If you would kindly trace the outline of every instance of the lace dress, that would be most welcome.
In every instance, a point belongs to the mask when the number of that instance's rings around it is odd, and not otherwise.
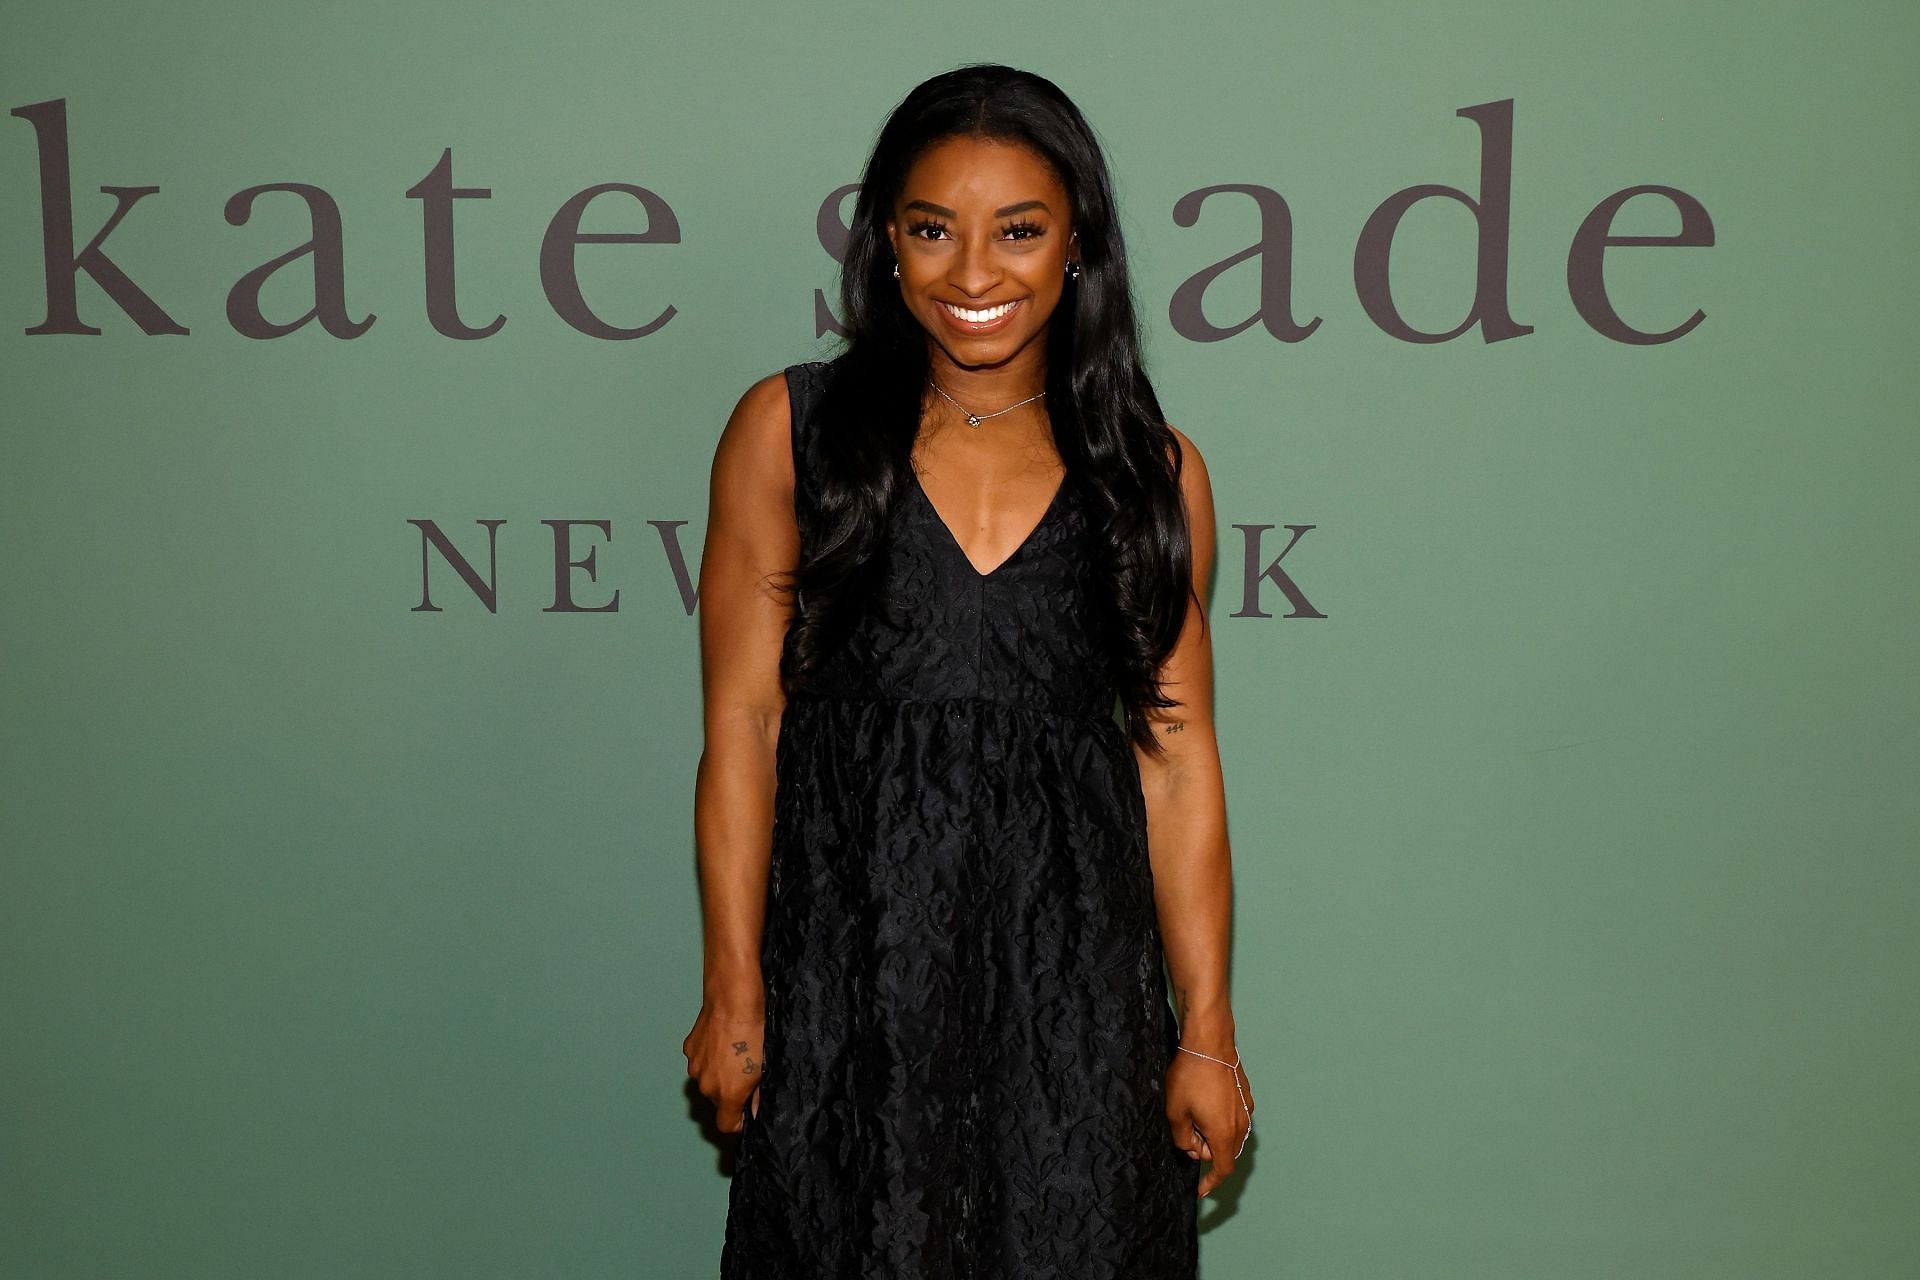
[[[1163,973],[1138,765],[1116,719],[1085,499],[1070,474],[1021,547],[988,573],[973,566],[917,481],[892,513],[881,590],[810,689],[790,696],[779,733],[772,858],[762,959],[767,988],[766,1054],[759,1109],[740,1133],[721,1258],[721,1280],[1190,1280],[1197,1275],[1196,1192],[1201,1166],[1173,1145],[1163,1106],[1164,1076],[1179,1036]],[[809,485],[813,411],[831,366],[822,362],[788,368],[797,487]]]

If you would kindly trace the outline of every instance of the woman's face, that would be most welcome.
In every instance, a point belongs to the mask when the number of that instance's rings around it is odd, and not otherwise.
[[[968,367],[1000,366],[1024,352],[1044,359],[1046,327],[1063,291],[1065,263],[1075,255],[1067,192],[1048,164],[1026,146],[957,136],[925,150],[909,171],[886,228],[900,268],[899,286],[908,309],[955,364]]]

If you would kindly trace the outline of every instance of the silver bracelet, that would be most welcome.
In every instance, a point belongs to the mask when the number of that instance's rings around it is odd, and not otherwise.
[[[1253,1124],[1250,1107],[1241,1083],[1242,1075],[1237,1044],[1234,1049],[1235,1056],[1234,1061],[1230,1062],[1178,1044],[1177,1049],[1229,1067],[1233,1070],[1235,1086],[1248,1120],[1248,1126],[1235,1153],[1236,1160],[1244,1149],[1245,1143],[1251,1132]]]

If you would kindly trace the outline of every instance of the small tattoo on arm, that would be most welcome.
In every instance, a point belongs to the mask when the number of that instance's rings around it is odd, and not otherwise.
[[[745,1053],[749,1047],[747,1042],[741,1041],[737,1041],[732,1044],[733,1051],[737,1054]]]
[[[743,1074],[748,1075],[753,1075],[759,1073],[759,1065],[749,1056],[745,1061],[743,1070]]]

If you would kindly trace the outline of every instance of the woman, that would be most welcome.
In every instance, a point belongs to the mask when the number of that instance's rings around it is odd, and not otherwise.
[[[1210,487],[1198,450],[1164,421],[1140,362],[1123,246],[1103,155],[1081,114],[1050,81],[1002,66],[966,66],[921,84],[891,114],[866,165],[843,270],[844,353],[761,380],[743,396],[716,449],[700,589],[707,734],[697,782],[696,829],[706,929],[703,1007],[682,1048],[724,1131],[741,1132],[721,1263],[722,1277],[1115,1277],[1168,1280],[1197,1274],[1196,1203],[1232,1170],[1252,1122],[1252,1095],[1238,1063],[1226,978],[1231,881],[1202,592],[1215,549]]]

